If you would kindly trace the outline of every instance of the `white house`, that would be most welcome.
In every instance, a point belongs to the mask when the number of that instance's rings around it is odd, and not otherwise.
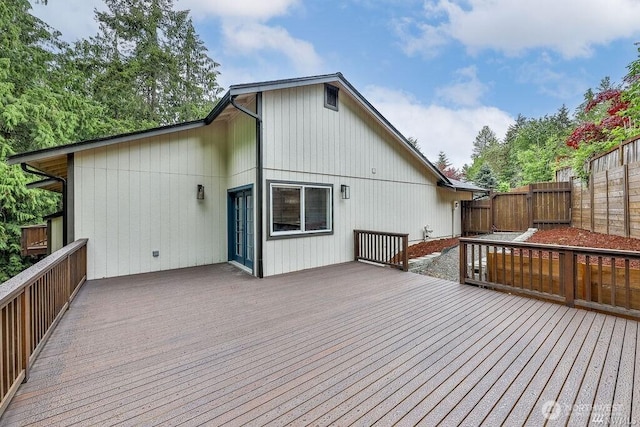
[[[460,235],[460,212],[455,201],[471,199],[473,188],[447,179],[418,151],[339,73],[326,75],[232,86],[206,118],[196,121],[66,145],[12,156],[9,161],[46,178],[31,185],[64,193],[64,233],[66,242],[88,237],[88,279],[94,279],[230,261],[258,277],[262,277],[353,260],[353,229],[409,233],[410,240],[422,241],[425,226],[430,226],[432,238]]]

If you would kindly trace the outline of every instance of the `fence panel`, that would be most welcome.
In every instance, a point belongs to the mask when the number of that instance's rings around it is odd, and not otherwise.
[[[493,224],[495,231],[505,231],[505,232],[526,230],[529,226],[530,222],[530,212],[528,208],[528,193],[501,193],[493,196]]]
[[[494,231],[524,231],[531,227],[542,229],[547,229],[570,225],[572,208],[572,186],[570,182],[554,182],[550,183],[539,183],[520,188],[509,193],[503,193],[493,194],[489,199],[474,201],[463,201],[462,206],[462,213],[463,235],[482,234]]]
[[[594,232],[608,234],[608,185],[608,171],[604,169],[604,171],[593,174],[592,181],[592,227]]]
[[[587,230],[592,230],[591,213],[591,208],[590,189],[579,177],[573,177],[571,182],[572,188],[571,197],[572,199],[571,226]]]
[[[569,226],[571,222],[571,184],[568,182],[551,182],[547,183],[541,183],[531,184],[530,188],[531,198],[532,222],[531,226],[540,229],[550,229],[562,226]]]
[[[625,237],[640,238],[640,137],[636,137],[605,153],[591,160],[589,164],[590,176],[589,185],[576,178],[573,179],[572,214],[571,226],[591,231]]]
[[[489,198],[485,200],[467,201],[462,201],[461,205],[462,207],[462,227],[463,235],[486,234],[492,232],[492,227],[493,223],[492,218],[492,202]]]
[[[628,208],[629,216],[628,220],[629,226],[629,237],[640,238],[640,162],[628,164],[627,180],[628,182]]]

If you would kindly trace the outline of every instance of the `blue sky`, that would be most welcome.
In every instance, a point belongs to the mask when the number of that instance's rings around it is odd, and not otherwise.
[[[442,149],[457,168],[469,162],[473,140],[482,126],[489,125],[501,138],[518,113],[531,118],[552,114],[563,104],[574,110],[589,87],[596,87],[605,75],[620,83],[628,64],[638,56],[635,42],[640,41],[640,0],[341,0],[176,0],[176,9],[190,9],[199,34],[210,51],[210,56],[221,64],[219,81],[225,89],[232,84],[328,73],[339,71],[406,136],[417,138],[422,151],[434,162]],[[49,0],[49,6],[33,4],[33,13],[60,31],[67,42],[94,35],[97,31],[92,9],[105,9],[102,0]]]

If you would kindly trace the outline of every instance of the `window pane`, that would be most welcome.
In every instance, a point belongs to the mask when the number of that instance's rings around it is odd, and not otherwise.
[[[305,231],[325,230],[329,230],[329,198],[330,190],[327,188],[305,188]]]
[[[272,211],[273,217],[272,219],[274,232],[285,231],[292,231],[301,230],[300,207],[300,188],[276,187],[272,187]]]

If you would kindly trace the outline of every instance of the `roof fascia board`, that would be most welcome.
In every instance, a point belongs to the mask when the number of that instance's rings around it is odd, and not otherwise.
[[[232,85],[229,90],[232,96],[242,95],[252,93],[292,88],[314,84],[328,83],[340,81],[340,75],[339,73],[333,74],[309,77],[264,82],[255,84],[250,84]]]
[[[231,102],[231,92],[229,89],[225,94],[214,107],[210,113],[203,119],[204,124],[207,125],[211,124],[224,110]]]
[[[7,158],[7,164],[12,165],[22,163],[26,163],[60,155],[65,155],[86,150],[104,147],[125,142],[135,141],[140,139],[164,135],[173,132],[189,130],[205,126],[204,120],[199,120],[176,125],[167,126],[128,134],[123,134],[118,136],[102,138],[95,140],[84,141],[65,145],[57,147],[48,148],[11,156]]]

